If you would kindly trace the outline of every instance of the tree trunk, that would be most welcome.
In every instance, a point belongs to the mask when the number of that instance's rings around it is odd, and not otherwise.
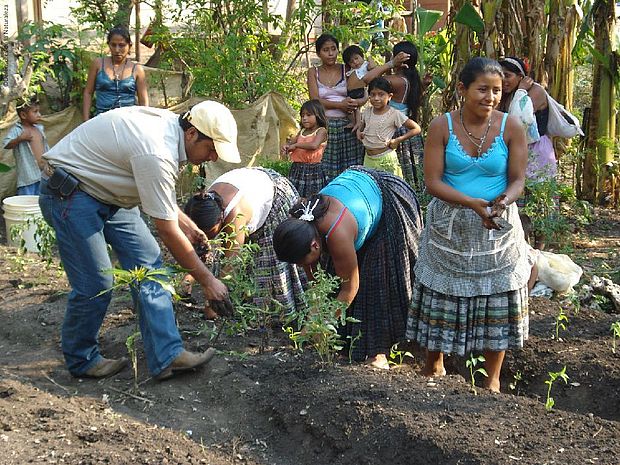
[[[544,87],[547,81],[544,69],[544,48],[546,29],[546,18],[544,12],[544,7],[545,3],[538,0],[523,0],[523,8],[525,28],[524,43],[524,49],[523,47],[524,56],[528,57],[530,65],[530,75],[535,81],[541,83]]]
[[[589,124],[589,132],[586,144],[586,157],[584,163],[584,177],[582,187],[582,197],[588,200],[599,202],[603,201],[605,195],[604,188],[607,175],[605,167],[606,163],[613,161],[612,145],[615,140],[615,81],[618,71],[618,53],[613,49],[612,40],[616,29],[615,8],[614,2],[610,0],[597,0],[593,6],[595,48],[606,63],[596,59],[594,65],[591,114]]]
[[[133,0],[118,0],[118,7],[113,19],[114,23],[112,26],[122,26],[129,30],[130,22],[130,18],[133,7]]]
[[[0,87],[0,119],[2,119],[6,113],[9,103],[24,96],[29,86],[32,74],[32,67],[30,64],[31,60],[29,55],[24,56],[21,70],[19,69],[18,60],[20,44],[14,41],[10,41],[6,43],[6,58],[7,62],[6,73],[6,81]]]
[[[465,65],[470,58],[476,55],[471,48],[471,37],[472,33],[468,26],[454,22],[453,19],[458,11],[462,8],[466,0],[454,0],[451,5],[449,18],[445,27],[454,29],[454,35],[455,45],[453,49],[452,68],[450,74],[451,80],[447,82],[447,86],[443,94],[443,111],[450,111],[458,106],[458,97],[456,91],[456,85],[458,81],[458,76]]]

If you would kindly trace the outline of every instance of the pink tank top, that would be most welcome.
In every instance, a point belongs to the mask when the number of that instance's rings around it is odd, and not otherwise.
[[[323,153],[325,149],[326,143],[323,143],[315,150],[296,148],[291,152],[290,157],[292,162],[315,164],[321,162]],[[298,136],[297,141],[301,143],[308,143],[312,141],[319,129],[310,134],[305,136],[300,133]]]
[[[315,66],[316,79],[318,88],[319,98],[334,102],[339,102],[343,100],[347,97],[347,88],[345,76],[345,69],[343,64],[342,67],[342,75],[340,81],[335,86],[331,87],[322,84],[319,79],[319,68]],[[347,116],[347,113],[338,109],[325,109],[325,115],[329,118],[342,118]]]

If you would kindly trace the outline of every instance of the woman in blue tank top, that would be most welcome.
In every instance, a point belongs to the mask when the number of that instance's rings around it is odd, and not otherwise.
[[[149,102],[144,69],[138,64],[127,58],[132,44],[128,29],[121,27],[115,27],[108,32],[107,41],[111,56],[95,60],[91,63],[86,84],[83,95],[83,121],[89,120],[93,94],[96,94],[95,115],[117,108],[136,105],[136,95],[138,105],[149,106]]]
[[[293,216],[279,225],[274,232],[273,245],[279,260],[304,266],[310,280],[314,267],[320,259],[324,268],[343,279],[337,299],[349,305],[347,314],[358,322],[348,322],[343,329],[343,340],[361,335],[352,348],[352,358],[358,361],[368,360],[374,367],[389,369],[386,355],[392,346],[404,339],[408,305],[411,297],[413,278],[412,270],[417,258],[417,244],[422,225],[418,202],[411,187],[398,177],[383,171],[356,166],[344,172],[327,185],[320,193],[296,204],[290,211]]]
[[[499,375],[506,349],[522,347],[528,333],[527,306],[527,286],[530,270],[527,258],[527,247],[515,202],[524,188],[527,147],[524,130],[516,119],[496,110],[502,95],[502,69],[496,61],[485,58],[473,58],[462,70],[457,88],[462,100],[461,109],[435,118],[429,128],[424,157],[424,175],[428,192],[434,196],[427,209],[426,226],[420,241],[420,254],[415,269],[415,282],[407,329],[407,338],[416,341],[428,351],[423,374],[430,376],[444,376],[443,355],[453,353],[466,357],[471,353],[484,353],[487,376],[484,386],[493,391],[500,391]]]

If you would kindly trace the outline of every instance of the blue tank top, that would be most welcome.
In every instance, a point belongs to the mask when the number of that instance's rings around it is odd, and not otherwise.
[[[319,192],[322,194],[337,199],[352,213],[356,220],[358,228],[357,237],[354,244],[356,251],[360,249],[368,238],[372,236],[376,229],[380,220],[382,213],[382,197],[379,187],[371,176],[365,173],[354,170],[346,170],[334,179]]]
[[[406,103],[396,102],[392,100],[391,99],[388,103],[389,105],[397,110],[398,110],[406,116],[408,117],[408,107]]]
[[[105,112],[112,109],[117,108],[136,105],[136,82],[133,74],[135,69],[135,63],[130,76],[124,79],[118,80],[111,79],[106,73],[102,61],[102,66],[96,76],[95,85],[96,100],[95,105],[95,115]]]
[[[445,165],[442,181],[462,193],[474,198],[480,198],[490,201],[494,199],[505,191],[507,186],[508,150],[504,140],[503,135],[508,114],[503,115],[500,132],[486,152],[479,157],[472,157],[464,150],[454,132],[450,113],[446,113],[449,131],[449,138],[445,150]]]

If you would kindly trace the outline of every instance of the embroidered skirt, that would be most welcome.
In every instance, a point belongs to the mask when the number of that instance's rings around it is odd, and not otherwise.
[[[295,187],[301,197],[308,198],[312,195],[318,193],[327,183],[327,178],[325,174],[321,163],[307,163],[293,162],[288,176],[290,181]]]
[[[486,350],[497,351],[521,347],[528,334],[527,283],[530,271],[527,250],[516,205],[512,204],[497,221],[503,228],[498,231],[490,231],[482,226],[482,220],[473,210],[450,205],[438,199],[433,199],[427,209],[427,226],[422,235],[419,258],[415,270],[416,278],[415,289],[410,308],[406,336],[430,350],[465,355],[470,352]]]
[[[362,165],[365,153],[364,147],[353,132],[349,129],[344,127],[351,122],[346,118],[332,118],[328,120],[328,139],[321,163],[328,181],[332,180],[346,169],[354,165]]]
[[[423,163],[424,141],[421,135],[417,135],[400,143],[396,150],[397,151],[398,159],[402,169],[404,180],[418,191],[424,188],[423,173]],[[394,138],[404,135],[409,130],[403,126],[394,133]]]
[[[305,302],[303,294],[306,281],[305,272],[295,265],[278,261],[273,245],[272,237],[277,226],[289,216],[289,211],[299,198],[297,191],[288,179],[272,170],[259,168],[268,173],[274,184],[274,196],[272,206],[263,226],[249,236],[250,241],[259,245],[260,249],[255,260],[255,269],[258,285],[262,292],[263,296],[257,296],[253,298],[255,305],[273,305],[270,299],[274,299],[282,305],[281,311],[288,313],[296,308],[301,309],[305,308]]]
[[[357,166],[352,168],[369,174],[380,188],[383,202],[383,213],[375,233],[366,242],[357,253],[360,281],[360,289],[346,313],[362,322],[358,323],[348,323],[342,330],[343,339],[348,343],[347,336],[354,338],[361,334],[360,338],[353,344],[352,355],[354,360],[360,361],[380,353],[387,354],[393,345],[404,340],[407,318],[407,312],[413,291],[413,270],[418,254],[418,242],[422,227],[421,212],[414,192],[411,187],[400,178],[382,171]],[[333,273],[333,265],[326,268]]]

